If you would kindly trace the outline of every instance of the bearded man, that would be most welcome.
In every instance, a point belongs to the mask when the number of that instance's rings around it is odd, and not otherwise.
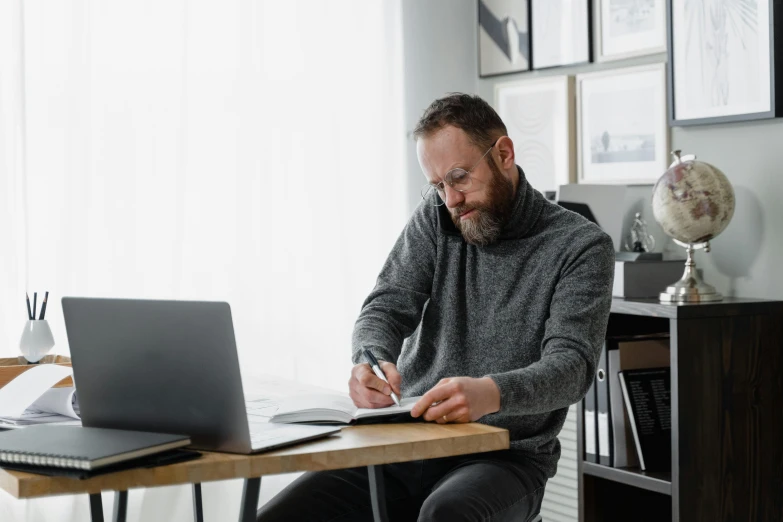
[[[589,220],[549,202],[529,184],[515,160],[514,145],[497,113],[480,97],[454,93],[429,105],[414,131],[419,161],[427,182],[422,191],[422,201],[401,233],[360,313],[353,332],[353,368],[349,384],[351,398],[358,407],[381,408],[392,404],[391,392],[408,397],[422,395],[410,414],[430,422],[449,423],[480,422],[510,430],[510,450],[388,465],[384,466],[385,495],[391,520],[454,521],[528,521],[538,514],[547,480],[555,474],[560,453],[559,434],[570,406],[582,399],[592,382],[610,311],[614,256],[612,240]],[[260,510],[259,520],[355,521],[372,519],[366,467],[305,474]],[[375,354],[389,382],[377,378],[362,357],[364,348]]]

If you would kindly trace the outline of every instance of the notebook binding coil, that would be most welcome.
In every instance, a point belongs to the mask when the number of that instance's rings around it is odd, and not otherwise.
[[[85,459],[76,459],[67,457],[63,455],[49,454],[31,454],[12,451],[4,451],[0,453],[0,462],[24,464],[32,465],[89,470],[89,462]]]

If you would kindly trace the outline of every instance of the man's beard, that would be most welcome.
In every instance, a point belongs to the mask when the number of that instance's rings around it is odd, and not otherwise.
[[[494,242],[499,238],[503,227],[509,220],[514,198],[513,183],[503,175],[493,161],[489,158],[488,163],[493,176],[488,185],[488,200],[484,203],[478,203],[471,206],[464,205],[453,209],[450,213],[453,222],[464,238],[467,243],[479,246],[485,246]],[[476,210],[468,219],[460,219],[460,215],[471,210]]]

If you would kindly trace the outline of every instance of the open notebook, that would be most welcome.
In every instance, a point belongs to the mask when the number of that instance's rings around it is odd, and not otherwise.
[[[400,415],[410,412],[414,405],[421,397],[415,397],[403,398],[400,406],[393,405],[388,407],[375,409],[359,408],[354,405],[352,399],[348,396],[333,394],[322,394],[302,396],[283,400],[275,414],[270,418],[270,422],[281,423],[339,423],[350,424],[360,420],[381,419],[385,417]]]

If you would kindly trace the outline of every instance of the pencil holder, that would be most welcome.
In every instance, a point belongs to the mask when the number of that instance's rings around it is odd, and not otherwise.
[[[48,322],[45,320],[28,320],[22,333],[19,346],[22,354],[28,362],[36,363],[48,353],[55,344]]]

